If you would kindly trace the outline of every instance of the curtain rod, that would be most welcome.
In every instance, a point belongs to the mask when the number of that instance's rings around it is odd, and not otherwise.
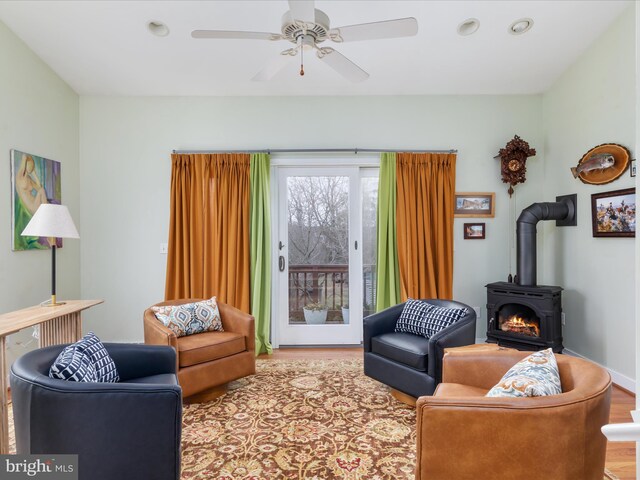
[[[251,150],[173,150],[173,154],[204,154],[227,153],[265,153],[269,154],[274,153],[345,153],[352,152],[356,154],[363,152],[375,153],[392,152],[433,153],[458,153],[457,149],[443,150],[425,150],[403,149],[381,149],[341,148],[333,149],[273,149]]]

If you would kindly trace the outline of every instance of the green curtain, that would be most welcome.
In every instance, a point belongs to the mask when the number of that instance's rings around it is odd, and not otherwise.
[[[399,278],[396,227],[396,153],[381,153],[378,197],[377,222],[377,275],[376,312],[400,303],[400,287]]]
[[[251,313],[255,318],[256,342],[256,355],[263,353],[272,354],[272,346],[270,342],[271,298],[271,258],[270,247],[271,243],[270,214],[270,158],[268,154],[260,153],[251,155],[250,162],[250,265]]]

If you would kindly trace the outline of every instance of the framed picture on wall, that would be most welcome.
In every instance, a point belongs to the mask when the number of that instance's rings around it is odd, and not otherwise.
[[[464,240],[481,239],[485,239],[485,223],[464,223]]]
[[[495,217],[495,193],[491,192],[478,193],[468,192],[456,192],[455,194],[454,217]]]
[[[594,237],[635,237],[636,225],[636,195],[635,188],[626,189],[592,194],[592,225]]]
[[[11,197],[12,243],[12,251],[20,251],[50,248],[49,239],[42,237],[23,237],[21,234],[33,216],[40,205],[44,203],[61,204],[61,163],[56,161],[17,150],[11,149],[11,171],[12,193]],[[57,248],[62,248],[62,238],[57,238],[56,243]]]

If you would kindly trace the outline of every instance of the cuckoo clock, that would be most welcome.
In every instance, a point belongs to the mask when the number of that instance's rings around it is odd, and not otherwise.
[[[514,193],[513,187],[518,184],[525,182],[526,168],[526,161],[528,157],[536,155],[536,150],[531,148],[527,142],[523,140],[516,134],[513,139],[506,144],[504,148],[500,149],[498,157],[501,159],[501,173],[503,183],[510,184],[508,191],[510,197]]]

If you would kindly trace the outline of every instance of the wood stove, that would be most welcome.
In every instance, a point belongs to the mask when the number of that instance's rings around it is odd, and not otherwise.
[[[542,220],[556,220],[556,226],[575,226],[576,195],[562,196],[555,202],[535,203],[524,209],[517,220],[517,273],[514,283],[498,282],[486,285],[487,291],[487,341],[524,350],[536,350],[550,348],[558,354],[563,351],[561,286],[536,286],[537,276],[536,266],[537,248],[536,242],[537,232],[536,224]]]
[[[551,348],[557,353],[561,353],[563,349],[561,296],[562,288],[555,286],[523,286],[512,283],[502,282],[496,282],[487,285],[487,341],[509,347],[525,350],[537,350]]]

